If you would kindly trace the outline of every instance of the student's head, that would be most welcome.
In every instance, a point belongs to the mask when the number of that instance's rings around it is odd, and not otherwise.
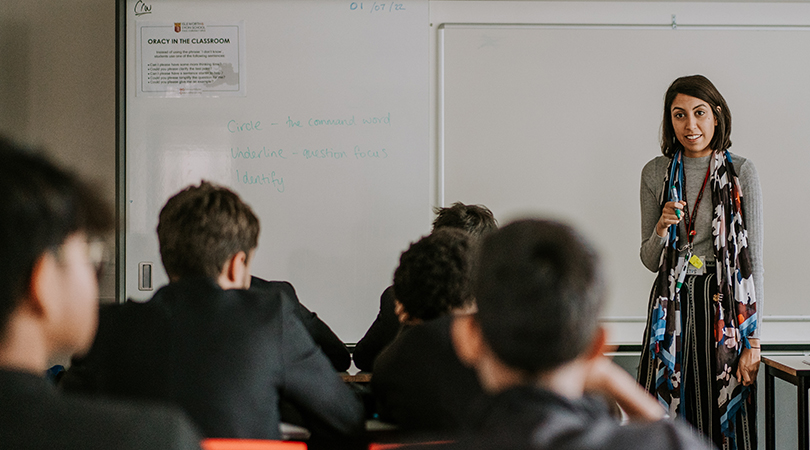
[[[473,290],[478,306],[478,312],[473,320],[480,338],[499,361],[512,369],[528,375],[542,374],[573,361],[591,351],[596,337],[602,338],[598,320],[603,300],[597,257],[590,246],[571,228],[558,222],[541,220],[522,220],[510,224],[485,237],[477,254],[476,269],[473,278]]]
[[[394,294],[410,321],[421,321],[434,319],[453,310],[468,307],[472,302],[470,281],[471,259],[471,236],[462,230],[451,228],[442,228],[414,243],[401,255],[399,266],[394,273]]]
[[[90,243],[112,227],[113,222],[109,206],[98,198],[95,190],[82,182],[74,175],[56,166],[43,157],[20,148],[0,137],[0,244],[0,346],[15,338],[11,334],[18,332],[20,323],[41,325],[49,352],[82,350],[90,344],[95,333],[98,302],[97,267],[101,256],[99,243]]]
[[[218,280],[240,261],[245,270],[232,274],[235,287],[248,287],[250,279],[248,267],[253,251],[258,245],[259,221],[249,206],[242,201],[237,194],[227,188],[203,181],[197,186],[189,186],[168,200],[160,213],[157,229],[163,266],[172,282],[189,277],[206,277]]]
[[[680,94],[701,100],[707,104],[706,113],[711,114],[716,122],[713,130],[705,130],[714,134],[708,143],[708,147],[715,151],[726,151],[731,145],[730,135],[731,131],[731,115],[730,110],[724,98],[710,80],[700,74],[677,78],[669,87],[665,95],[662,125],[661,146],[662,153],[668,157],[672,157],[683,146],[673,123],[673,103]]]
[[[436,217],[433,222],[433,231],[444,228],[454,228],[461,229],[469,233],[474,239],[497,229],[497,223],[491,211],[486,207],[482,205],[467,205],[457,202],[449,207],[439,208],[435,208]]]

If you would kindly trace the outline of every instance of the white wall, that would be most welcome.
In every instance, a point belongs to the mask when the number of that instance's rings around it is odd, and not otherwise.
[[[58,161],[95,181],[106,199],[114,201],[115,181],[115,0],[73,0],[68,2],[53,0],[3,0],[0,9],[0,133],[26,144],[44,147]],[[108,266],[101,287],[100,296],[106,300],[114,298],[114,266]]]

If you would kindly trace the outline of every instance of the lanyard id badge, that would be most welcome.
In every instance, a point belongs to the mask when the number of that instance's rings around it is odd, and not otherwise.
[[[705,266],[703,262],[705,259],[705,257],[700,257],[696,255],[692,255],[688,260],[687,269],[687,275],[705,275]]]
[[[685,279],[686,275],[701,275],[705,274],[705,266],[703,262],[705,258],[692,254],[691,250],[688,250],[685,255],[678,258],[678,263],[677,267],[679,271],[678,280],[676,284],[676,293],[679,291]]]

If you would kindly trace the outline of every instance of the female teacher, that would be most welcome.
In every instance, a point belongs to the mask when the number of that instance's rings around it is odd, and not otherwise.
[[[648,321],[639,373],[639,382],[667,405],[671,416],[682,416],[722,448],[756,449],[756,401],[755,384],[760,358],[759,335],[763,293],[761,189],[753,162],[730,152],[731,113],[723,97],[708,79],[700,75],[680,77],[671,84],[665,95],[661,143],[662,156],[654,158],[642,169],[640,194],[642,225],[641,259],[646,267],[657,274],[649,300]]]

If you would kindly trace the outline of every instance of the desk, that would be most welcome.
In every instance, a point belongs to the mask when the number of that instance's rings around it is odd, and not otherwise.
[[[372,375],[372,372],[358,372],[357,374],[353,375],[346,373],[341,373],[340,375],[344,382],[366,383],[370,383]]]
[[[765,366],[765,408],[766,450],[775,450],[775,427],[774,376],[782,379],[797,386],[798,422],[798,449],[803,450],[810,450],[810,441],[808,435],[810,428],[808,421],[808,392],[810,372],[810,365],[803,363],[805,359],[810,360],[809,356],[776,356],[766,357],[762,356],[762,362]]]

